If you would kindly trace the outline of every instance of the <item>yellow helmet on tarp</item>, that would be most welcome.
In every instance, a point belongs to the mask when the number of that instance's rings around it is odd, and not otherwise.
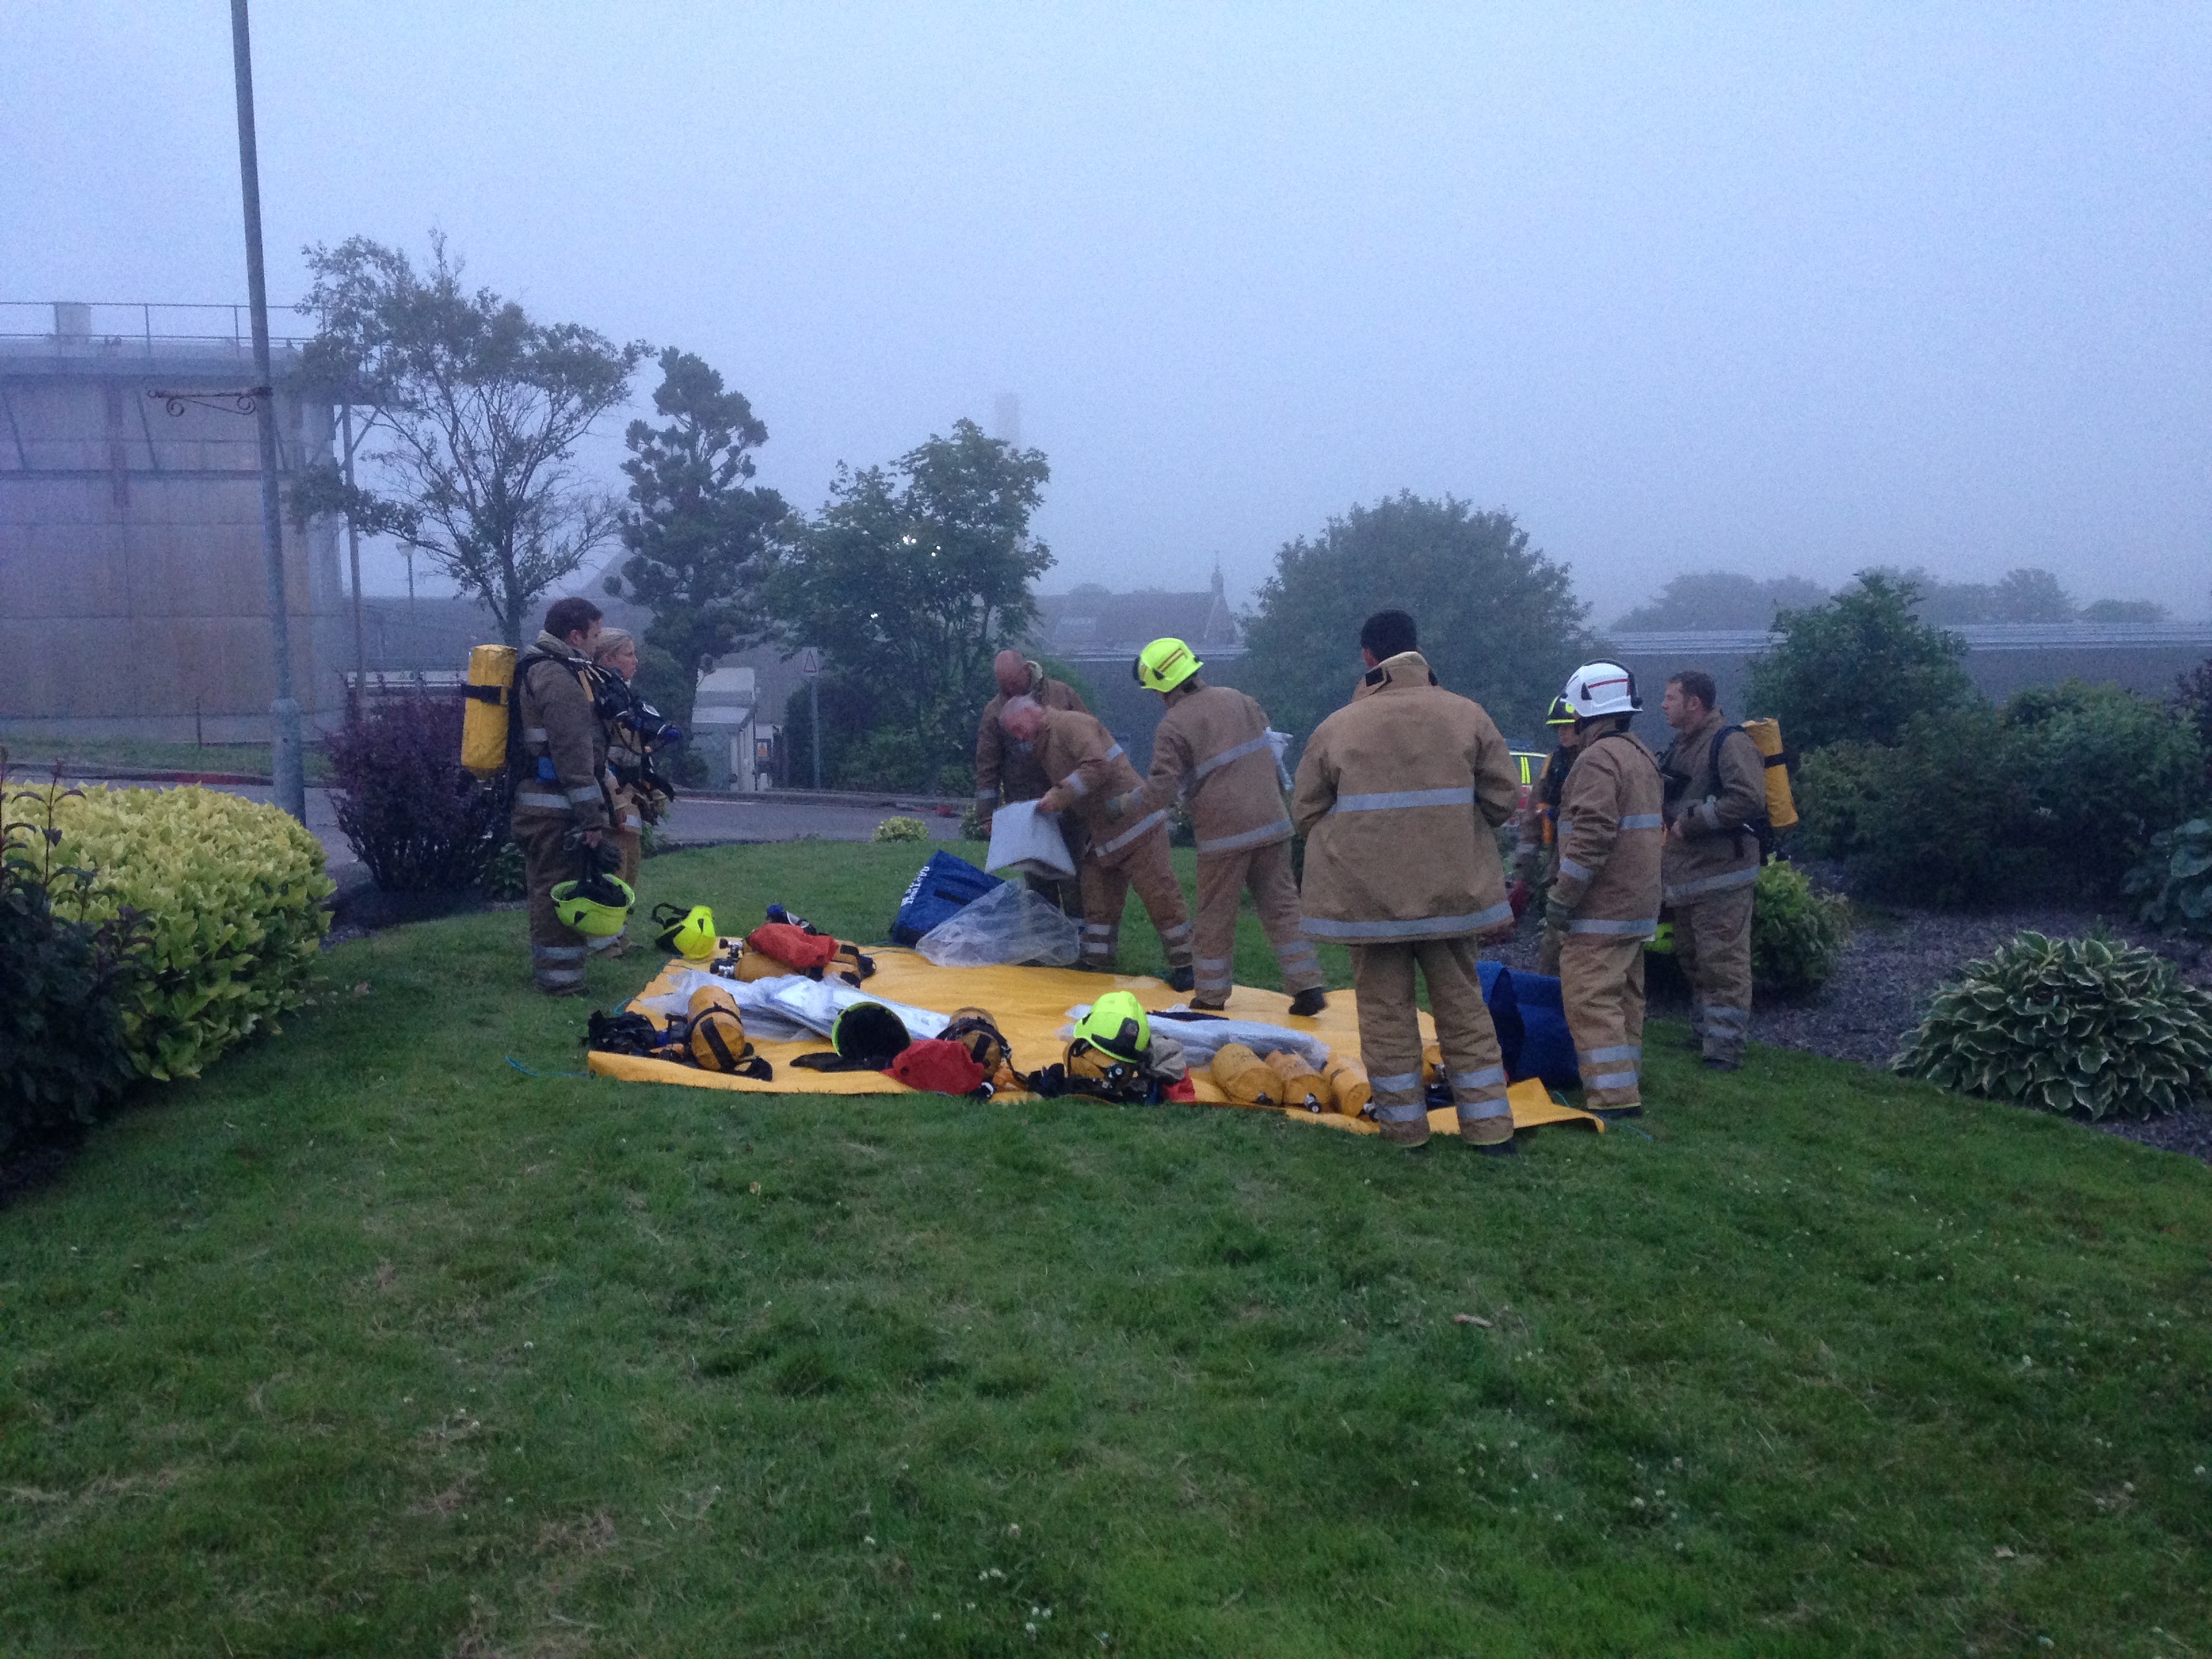
[[[636,900],[632,888],[618,878],[600,872],[583,879],[560,883],[550,890],[556,915],[561,924],[588,937],[611,937],[622,932]]]
[[[1150,1018],[1136,997],[1127,991],[1109,991],[1100,995],[1074,1029],[1073,1037],[1130,1065],[1139,1062],[1151,1045]]]
[[[1186,681],[1203,665],[1183,640],[1165,636],[1150,642],[1138,655],[1133,668],[1134,678],[1143,688],[1164,695]]]
[[[688,908],[664,902],[654,908],[653,921],[661,928],[655,941],[660,949],[679,954],[692,961],[703,961],[714,954],[720,941],[710,908],[697,904]]]

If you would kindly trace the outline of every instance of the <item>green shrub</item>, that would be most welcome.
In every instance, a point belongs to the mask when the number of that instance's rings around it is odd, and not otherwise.
[[[193,1076],[228,1048],[299,1005],[329,918],[322,902],[331,890],[319,842],[300,824],[274,807],[197,787],[154,792],[94,786],[54,801],[57,863],[94,872],[83,892],[83,921],[96,925],[133,911],[146,921],[144,937],[132,951],[131,987],[123,1007],[126,1047],[138,1072],[159,1079]]]
[[[2195,729],[2157,702],[2119,688],[2069,680],[2057,686],[2022,690],[2004,706],[2005,757],[2027,811],[2020,821],[2021,844],[2041,854],[2045,867],[2094,892],[2116,893],[2128,872],[2148,856],[2152,836],[2184,821],[2205,804],[2205,757]]]
[[[2025,932],[1989,957],[1973,962],[1936,994],[1929,1013],[1893,1065],[1897,1071],[1970,1093],[2099,1118],[2115,1112],[2136,1117],[2176,1111],[2212,1097],[2212,995],[2182,983],[2171,963],[2146,950],[2099,939],[2057,941]]]
[[[2166,930],[2212,935],[2212,818],[2199,817],[2151,837],[2148,857],[2126,877],[2123,888],[2128,896],[2139,899],[2140,919]]]
[[[1787,995],[1814,990],[1832,975],[1851,935],[1849,906],[1843,896],[1816,891],[1803,873],[1786,863],[1772,862],[1761,867],[1757,881],[1752,933],[1752,962],[1754,976]]]
[[[133,913],[120,913],[95,926],[70,914],[82,899],[89,872],[59,866],[50,830],[54,806],[52,793],[23,790],[0,802],[0,1152],[25,1135],[94,1122],[137,1075],[125,1045],[122,1000],[129,981],[125,959],[143,924]],[[6,809],[27,809],[20,819]]]
[[[1858,741],[1840,741],[1814,750],[1804,757],[1792,785],[1801,823],[1795,833],[1795,846],[1808,855],[1843,860],[1851,859],[1873,842],[1881,819],[1881,773],[1893,752],[1882,745]]]
[[[872,841],[879,843],[926,842],[931,839],[927,826],[921,819],[908,816],[894,816],[880,822],[874,830]]]
[[[1837,842],[1836,851],[1869,889],[1887,898],[1946,908],[1985,904],[2020,892],[2035,870],[2034,860],[2021,843],[2026,799],[2007,754],[2005,723],[1990,704],[1975,703],[1910,720],[1898,745],[1846,755],[1832,771],[1813,767],[1816,808],[1831,823],[1813,839]]]
[[[516,902],[526,897],[526,867],[522,849],[511,838],[501,842],[488,862],[478,883],[478,890],[486,899],[494,902]]]
[[[1784,638],[1751,665],[1750,705],[1780,720],[1784,736],[1801,754],[1843,740],[1894,743],[1913,717],[1946,711],[1970,699],[1972,689],[1961,664],[1966,651],[1962,637],[1921,622],[1914,612],[1921,595],[1917,584],[1878,570],[1861,571],[1854,585],[1821,605],[1781,611],[1774,625]]]

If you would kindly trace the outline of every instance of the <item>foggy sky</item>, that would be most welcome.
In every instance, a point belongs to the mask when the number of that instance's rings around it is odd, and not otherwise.
[[[1218,554],[1234,591],[1250,592],[1283,540],[1400,487],[1511,507],[1607,620],[1681,570],[1734,568],[1838,580],[1867,562],[1924,563],[1961,579],[2045,564],[2082,597],[2150,598],[2202,616],[2212,576],[2212,9],[2197,6],[1401,7],[379,5],[258,0],[254,25],[271,296],[303,292],[300,246],[363,233],[422,254],[435,225],[484,282],[550,319],[698,351],[748,394],[771,431],[760,475],[806,509],[820,505],[836,463],[883,461],[1012,390],[1054,475],[1038,527],[1060,559],[1042,585],[1196,585]],[[227,5],[10,0],[0,11],[0,299],[229,301],[244,298]],[[595,457],[613,489],[620,422]]]

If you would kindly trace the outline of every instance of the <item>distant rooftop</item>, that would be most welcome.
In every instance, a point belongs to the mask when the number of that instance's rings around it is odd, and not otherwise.
[[[1226,600],[1222,577],[1217,569],[1209,590],[1179,592],[1150,589],[1117,594],[1097,584],[1085,584],[1066,593],[1037,595],[1038,618],[1032,637],[1036,648],[1067,661],[1127,661],[1154,638],[1182,637],[1200,654],[1226,659],[1241,655],[1244,648],[1240,623]]]
[[[1959,634],[1973,652],[2066,649],[2147,649],[2176,647],[2212,646],[2212,620],[2142,624],[2095,623],[1973,624],[1950,627],[1944,631]],[[1779,642],[1783,635],[1765,629],[1614,632],[1603,635],[1615,650],[1632,655],[1752,655]]]
[[[247,306],[130,302],[31,301],[0,301],[0,355],[16,370],[40,362],[66,370],[84,364],[133,361],[164,364],[224,360],[251,362],[252,325]],[[271,308],[271,348],[283,352],[306,343],[312,333],[300,331],[305,320],[290,307]]]

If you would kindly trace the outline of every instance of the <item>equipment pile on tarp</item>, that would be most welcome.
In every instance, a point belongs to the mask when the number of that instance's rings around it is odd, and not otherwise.
[[[620,1013],[592,1015],[587,1064],[593,1073],[620,1079],[739,1091],[850,1095],[932,1091],[1002,1100],[1079,1096],[1121,1101],[1173,1101],[1279,1110],[1299,1121],[1373,1133],[1368,1079],[1359,1062],[1356,998],[1339,992],[1317,1018],[1293,1018],[1285,995],[1237,986],[1222,1014],[1190,1011],[1162,981],[1072,971],[1077,952],[1076,926],[1020,883],[1003,882],[949,854],[934,854],[905,893],[892,937],[915,948],[865,952],[773,906],[767,921],[740,941],[717,935],[707,908],[662,906],[660,944],[680,953]],[[1545,1085],[1577,1081],[1556,982],[1483,964],[1483,982],[1505,1059],[1516,1127],[1569,1121],[1603,1124],[1555,1099]],[[1439,1056],[1431,1054],[1432,1127],[1449,1133],[1457,1127]]]

